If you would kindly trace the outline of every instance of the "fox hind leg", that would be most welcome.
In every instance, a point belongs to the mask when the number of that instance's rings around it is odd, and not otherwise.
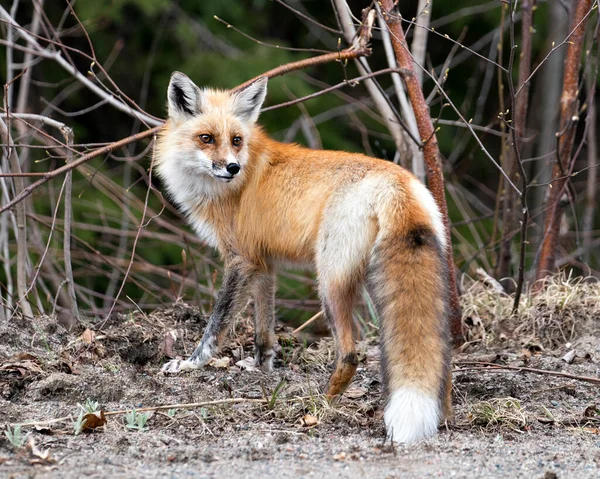
[[[354,377],[358,364],[358,360],[356,352],[352,311],[356,296],[357,288],[357,282],[353,282],[341,285],[329,284],[321,285],[322,302],[325,315],[329,323],[335,340],[336,356],[334,370],[329,380],[325,393],[328,399],[334,399],[345,391]]]
[[[316,259],[320,294],[323,306],[323,310],[332,330],[336,346],[336,362],[326,390],[326,396],[332,399],[344,392],[354,377],[358,363],[356,352],[352,311],[358,291],[364,280],[367,261],[377,232],[377,225],[372,213],[372,205],[363,198],[369,198],[369,191],[378,185],[363,181],[354,188],[340,192],[337,197],[331,198],[329,206],[323,212],[324,219],[319,235]]]

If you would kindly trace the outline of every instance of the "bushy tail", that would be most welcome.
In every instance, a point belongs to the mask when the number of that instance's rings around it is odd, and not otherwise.
[[[398,442],[411,443],[435,434],[441,419],[450,412],[448,391],[450,367],[450,349],[446,307],[446,272],[443,248],[434,230],[435,226],[424,214],[414,220],[403,218],[405,225],[394,231],[380,231],[368,268],[368,287],[379,314],[382,355],[382,367],[387,399],[384,416],[388,438]]]

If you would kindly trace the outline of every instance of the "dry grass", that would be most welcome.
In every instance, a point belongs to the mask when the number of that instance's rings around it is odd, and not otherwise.
[[[520,432],[527,424],[527,415],[519,400],[509,397],[505,398],[496,398],[472,404],[469,408],[468,416],[469,422],[473,425],[483,427],[487,429],[492,428],[506,427],[512,430]]]
[[[529,288],[521,300],[519,310],[516,314],[512,314],[513,297],[495,290],[485,285],[480,281],[464,278],[462,284],[463,293],[461,299],[463,311],[463,320],[466,327],[469,344],[476,342],[488,346],[508,341],[513,347],[517,341],[520,345],[539,344],[546,348],[552,348],[570,341],[587,328],[594,328],[593,319],[600,317],[600,282],[594,278],[571,277],[561,273],[545,279],[546,285],[542,292],[534,293]]]

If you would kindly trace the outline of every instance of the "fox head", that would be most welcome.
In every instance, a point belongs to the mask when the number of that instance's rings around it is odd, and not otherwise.
[[[240,182],[248,163],[250,136],[257,120],[267,91],[267,77],[262,77],[238,92],[215,90],[207,88],[201,89],[182,73],[174,72],[171,77],[167,94],[169,120],[161,135],[157,149],[158,174],[166,181],[169,190],[177,196],[180,188],[197,190],[199,181],[203,184],[204,190],[221,190],[221,185]]]

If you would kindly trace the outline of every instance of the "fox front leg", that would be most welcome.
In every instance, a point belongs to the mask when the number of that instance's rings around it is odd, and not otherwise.
[[[259,368],[264,372],[271,372],[277,344],[277,339],[275,333],[275,274],[271,272],[258,274],[255,280],[253,293],[255,314],[255,331],[254,335],[255,351],[254,365]]]
[[[240,259],[234,259],[226,265],[222,287],[218,294],[213,312],[209,320],[201,341],[192,355],[186,360],[175,359],[164,364],[161,370],[164,373],[176,373],[182,371],[198,369],[206,365],[218,351],[226,335],[231,322],[247,303],[250,288],[257,273],[256,267]]]

